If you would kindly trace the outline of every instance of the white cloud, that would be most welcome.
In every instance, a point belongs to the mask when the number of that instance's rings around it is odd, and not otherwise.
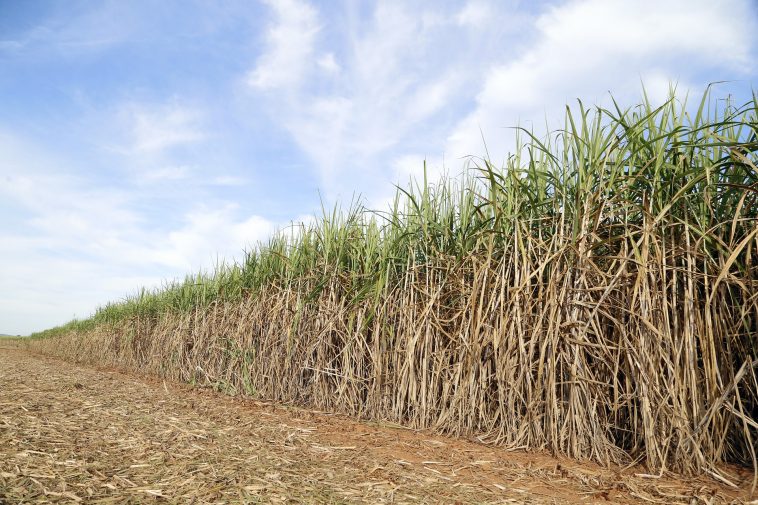
[[[155,154],[174,147],[194,143],[205,139],[206,135],[201,126],[202,116],[198,109],[176,103],[160,104],[146,104],[130,103],[124,107],[121,114],[125,115],[131,129],[131,142],[127,149],[137,154]]]
[[[456,21],[462,25],[469,25],[475,27],[479,27],[486,23],[493,13],[490,7],[486,2],[478,1],[470,1],[456,14]]]
[[[314,42],[320,27],[316,10],[306,2],[298,0],[266,0],[267,5],[274,11],[276,21],[269,27],[266,37],[266,50],[258,60],[256,66],[248,75],[248,82],[252,87],[265,90],[290,87],[298,84],[311,66]]]
[[[216,176],[210,179],[210,184],[218,186],[243,186],[249,184],[249,180],[247,178],[228,175],[219,175],[221,176]]]
[[[495,48],[490,48],[472,59],[472,50],[492,39],[469,25],[461,26],[461,19],[471,21],[483,13],[507,12],[513,14],[501,20],[499,30],[508,32],[520,18],[512,8],[479,2],[471,4],[468,13],[431,4],[419,6],[397,1],[378,2],[366,19],[349,9],[344,19],[348,25],[338,33],[341,40],[338,64],[334,52],[322,50],[329,34],[311,30],[307,42],[300,44],[309,55],[326,54],[315,62],[323,74],[305,72],[310,64],[294,65],[295,69],[288,77],[287,86],[267,95],[270,119],[277,122],[291,133],[294,140],[316,165],[322,189],[328,198],[349,198],[355,190],[373,199],[372,192],[387,190],[387,175],[391,174],[393,150],[407,150],[409,140],[422,144],[432,143],[439,150],[428,154],[435,156],[441,153],[446,132],[444,122],[433,124],[434,119],[460,107],[460,102],[470,100],[471,85],[479,81],[477,74]],[[253,75],[261,71],[261,63],[287,59],[275,57],[279,52],[273,44],[259,61]],[[283,17],[277,12],[272,21],[272,33],[282,29]],[[313,12],[311,26],[318,26],[318,13]],[[256,79],[251,88],[262,87]],[[384,182],[381,189],[371,182]]]
[[[726,65],[744,64],[749,61],[745,45],[734,45],[733,41],[750,36],[745,19],[750,17],[750,3],[741,1],[715,2],[700,0],[667,0],[662,2],[657,0],[574,0],[549,10],[537,20],[536,27],[544,38],[544,42],[535,53],[544,57],[549,49],[559,52],[553,56],[568,56],[570,60],[564,60],[564,64],[570,67],[577,63],[586,62],[591,65],[606,61],[607,53],[633,58],[634,63],[640,57],[676,54],[682,52],[700,56],[707,61],[723,60]],[[695,35],[682,27],[709,27]]]
[[[328,53],[320,57],[317,61],[317,65],[323,70],[328,73],[335,74],[339,72],[341,68],[337,62],[333,53]]]
[[[678,81],[686,90],[688,80],[696,78],[696,72],[715,67],[730,75],[744,75],[752,64],[750,52],[755,40],[749,2],[737,0],[726,2],[679,0],[658,1],[654,0],[574,0],[549,9],[535,21],[537,39],[531,48],[514,60],[495,65],[488,74],[476,98],[477,106],[449,136],[447,152],[455,157],[482,151],[481,127],[488,142],[494,149],[493,161],[499,162],[514,144],[503,140],[513,138],[513,134],[503,128],[514,126],[535,127],[540,131],[547,115],[552,128],[559,127],[564,105],[580,98],[590,105],[606,99],[608,90],[622,101],[636,102],[640,94],[641,81],[654,91],[653,98],[661,98],[668,93],[668,83]],[[707,27],[693,36],[692,27]]]
[[[10,218],[0,222],[0,322],[3,332],[24,333],[63,323],[74,316],[86,317],[99,305],[120,298],[143,287],[158,287],[165,279],[180,278],[193,271],[210,269],[220,260],[232,261],[242,257],[245,249],[270,236],[280,225],[263,216],[246,213],[234,203],[211,199],[200,204],[186,203],[173,210],[178,200],[170,200],[172,187],[150,196],[112,182],[105,185],[71,175],[74,171],[59,157],[45,154],[44,149],[15,135],[0,130],[0,199]],[[219,183],[234,182],[220,178]]]
[[[250,216],[240,220],[237,214],[237,205],[221,203],[213,207],[205,205],[193,210],[185,216],[185,223],[183,227],[168,234],[167,248],[182,260],[182,269],[188,272],[213,265],[217,258],[230,260],[241,257],[243,250],[248,250],[257,243],[270,237],[277,229],[277,224],[259,216]]]
[[[212,114],[201,101],[175,96],[164,100],[145,100],[129,99],[120,101],[111,106],[92,113],[79,120],[79,128],[99,150],[97,154],[108,160],[109,170],[120,170],[127,178],[127,182],[133,182],[145,187],[167,183],[207,184],[210,180],[204,172],[207,159],[202,156],[214,135],[212,127]]]
[[[169,166],[166,166],[154,169],[143,174],[141,182],[147,183],[151,183],[159,181],[175,181],[185,179],[189,176],[190,171],[189,167],[182,165],[173,165]]]
[[[449,75],[427,84],[420,84],[409,98],[407,111],[408,117],[413,122],[422,120],[433,115],[443,109],[452,95],[456,92],[463,80],[461,76],[455,73]]]
[[[301,103],[297,110],[293,109],[287,111],[286,127],[292,132],[296,140],[318,165],[323,177],[328,180],[333,176],[340,160],[345,152],[344,138],[347,134],[347,129],[355,110],[353,101],[348,98],[335,96],[314,97],[306,103]]]

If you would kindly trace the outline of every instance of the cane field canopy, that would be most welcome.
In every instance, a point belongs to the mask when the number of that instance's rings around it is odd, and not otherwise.
[[[434,181],[423,178],[399,187],[388,209],[368,209],[358,202],[324,208],[319,219],[286,229],[249,250],[242,260],[104,305],[92,317],[32,335],[31,348],[78,361],[114,365],[214,387],[225,392],[294,403],[458,435],[476,435],[482,442],[549,451],[605,464],[643,462],[653,471],[719,474],[723,462],[750,467],[758,477],[758,108],[755,96],[743,104],[708,93],[695,99],[677,94],[662,103],[619,104],[604,108],[580,104],[566,108],[564,127],[539,137],[526,129],[513,130],[517,147],[501,166],[486,157],[470,158],[462,172]]]

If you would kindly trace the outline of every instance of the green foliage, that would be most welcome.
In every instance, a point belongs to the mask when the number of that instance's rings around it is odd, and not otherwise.
[[[211,273],[199,273],[155,290],[144,290],[121,301],[106,304],[91,317],[33,335],[37,338],[129,319],[158,318],[166,314],[196,310],[217,302],[233,301],[256,294],[264,285],[308,282],[312,289],[309,299],[315,299],[321,287],[336,275],[347,280],[356,300],[376,295],[390,283],[401,280],[408,265],[432,263],[439,257],[463,258],[473,254],[503,256],[514,235],[526,234],[544,240],[567,229],[578,242],[588,219],[591,223],[602,214],[610,234],[589,246],[606,253],[643,232],[648,219],[663,235],[676,236],[685,232],[697,235],[711,269],[720,269],[720,257],[755,230],[757,173],[756,164],[756,100],[738,107],[727,101],[723,106],[706,92],[694,114],[674,97],[657,108],[647,100],[635,108],[587,109],[580,102],[577,110],[566,109],[565,128],[542,140],[523,130],[529,142],[519,148],[500,169],[494,167],[488,159],[473,159],[461,177],[431,185],[425,180],[399,189],[389,211],[371,211],[353,203],[345,212],[339,207],[323,210],[320,218],[310,225],[296,224],[247,253],[241,264],[220,265]],[[745,270],[748,256],[739,254],[729,268]]]

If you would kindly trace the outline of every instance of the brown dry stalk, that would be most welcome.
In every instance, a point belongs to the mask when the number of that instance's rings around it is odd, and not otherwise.
[[[534,274],[549,267],[532,260],[470,258],[410,267],[403,282],[383,294],[380,302],[347,303],[345,288],[336,276],[312,303],[300,307],[297,302],[311,289],[306,283],[266,287],[256,296],[234,303],[215,303],[206,309],[152,319],[135,319],[29,343],[34,350],[80,362],[115,366],[214,387],[224,391],[462,435],[512,447],[544,448],[580,459],[588,458],[603,463],[625,463],[642,457],[651,469],[687,472],[714,471],[735,444],[742,444],[748,460],[755,449],[755,402],[756,380],[754,360],[736,367],[728,360],[730,347],[746,344],[731,339],[747,331],[724,296],[707,296],[702,275],[671,263],[685,252],[662,243],[638,262],[628,256],[605,266],[587,253],[580,259],[568,249],[540,252],[534,256],[551,257],[549,277]],[[741,310],[758,310],[754,297],[752,307]]]

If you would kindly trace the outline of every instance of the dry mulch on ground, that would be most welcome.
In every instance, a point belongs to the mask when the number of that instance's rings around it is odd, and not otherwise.
[[[472,442],[306,410],[223,396],[219,393],[121,372],[83,367],[13,349],[0,349],[0,503],[422,503],[698,503],[749,502],[750,473],[734,476],[741,489],[734,490],[708,479],[684,480],[640,475],[642,469],[608,469],[538,454],[502,450]]]

